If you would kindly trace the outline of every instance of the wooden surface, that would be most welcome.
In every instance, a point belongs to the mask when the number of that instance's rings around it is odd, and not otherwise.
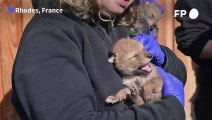
[[[19,43],[20,35],[21,37],[22,28],[21,15],[19,14],[9,14],[7,10],[9,6],[18,7],[22,6],[21,5],[21,2],[18,0],[5,0],[0,3],[1,8],[0,15],[1,13],[0,20],[0,26],[1,26],[0,30],[1,42],[0,46],[1,50],[1,79],[1,84],[3,89],[2,90],[1,95],[3,95],[3,99],[1,102],[1,106],[3,109],[1,113],[2,114],[1,119],[4,120],[17,120],[18,118],[16,112],[13,107],[10,101],[11,95],[11,76],[12,66],[16,53],[17,48]]]
[[[0,56],[0,67],[1,65],[0,72],[0,120],[18,120],[16,113],[10,102],[11,92],[11,73],[13,61],[15,57],[20,38],[23,30],[28,22],[31,18],[33,14],[12,14],[7,11],[9,6],[27,8],[31,8],[31,0],[0,0]],[[191,120],[191,109],[192,105],[189,101],[194,92],[195,88],[195,78],[194,73],[192,69],[191,62],[190,58],[185,56],[177,50],[175,41],[174,30],[178,23],[174,20],[173,16],[173,12],[174,0],[156,0],[164,7],[165,11],[159,23],[159,42],[164,45],[167,46],[174,51],[177,55],[185,64],[187,69],[188,79],[185,88],[185,102],[186,120]]]

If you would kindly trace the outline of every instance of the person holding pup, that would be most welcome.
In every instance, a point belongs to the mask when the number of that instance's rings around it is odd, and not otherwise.
[[[185,119],[185,115],[183,107],[184,103],[184,94],[183,85],[186,79],[186,72],[185,67],[181,61],[175,56],[173,52],[166,47],[160,46],[152,35],[147,35],[150,33],[149,29],[144,27],[143,34],[139,34],[133,38],[139,40],[144,46],[154,57],[154,63],[159,66],[158,70],[164,81],[163,90],[163,100],[155,103],[148,103],[141,106],[136,105],[126,108],[123,101],[112,105],[104,103],[107,96],[115,93],[123,87],[121,78],[114,68],[112,64],[108,63],[109,54],[112,49],[113,43],[120,38],[129,36],[129,32],[127,24],[123,25],[119,24],[120,20],[128,11],[130,20],[136,18],[136,7],[140,4],[140,0],[42,0],[32,0],[33,7],[39,9],[43,7],[48,8],[60,8],[64,9],[64,13],[60,14],[36,14],[28,24],[23,34],[15,61],[13,68],[13,88],[12,101],[22,120],[88,120],[142,120],[181,120]]]

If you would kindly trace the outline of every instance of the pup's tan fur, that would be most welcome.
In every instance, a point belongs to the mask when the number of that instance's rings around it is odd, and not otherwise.
[[[151,27],[156,25],[159,20],[161,16],[161,13],[159,7],[157,6],[153,3],[147,3],[149,2],[142,4],[140,8],[142,12],[141,13],[142,18],[146,20]]]
[[[137,41],[130,39],[125,38],[127,39],[122,39],[116,42],[113,48],[112,54],[114,55],[110,57],[108,61],[114,64],[115,68],[119,71],[123,79],[123,83],[126,87],[118,92],[117,94],[113,96],[109,96],[106,100],[107,103],[112,103],[112,104],[129,98],[136,104],[141,105],[145,103],[143,102],[152,102],[161,100],[162,95],[161,93],[163,82],[163,81],[157,72],[157,71],[154,65],[150,63],[152,57],[148,52],[144,50],[142,45]],[[148,66],[146,67],[153,69],[150,71],[145,71],[142,69],[144,66]]]
[[[153,29],[154,33],[154,37],[157,37],[158,33],[158,31],[157,24],[162,15],[158,6],[157,6],[153,3],[145,2],[147,3],[144,3],[140,5],[139,5],[138,9],[138,13],[139,13],[137,17],[134,21],[134,25],[133,23],[130,27],[130,29],[132,36],[133,36],[137,34],[139,34],[143,32],[143,27],[144,19],[148,24],[149,29]]]

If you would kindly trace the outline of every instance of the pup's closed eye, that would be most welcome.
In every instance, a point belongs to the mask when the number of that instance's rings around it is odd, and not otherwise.
[[[130,58],[132,60],[136,60],[138,58],[138,54],[135,54],[134,56]]]

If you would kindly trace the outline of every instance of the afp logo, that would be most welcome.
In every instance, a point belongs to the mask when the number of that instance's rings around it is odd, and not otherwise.
[[[196,19],[199,15],[199,11],[195,8],[194,8],[190,10],[189,15],[190,19]],[[177,16],[182,17],[186,15],[187,15],[188,12],[185,10],[174,10],[174,17],[179,17]]]

